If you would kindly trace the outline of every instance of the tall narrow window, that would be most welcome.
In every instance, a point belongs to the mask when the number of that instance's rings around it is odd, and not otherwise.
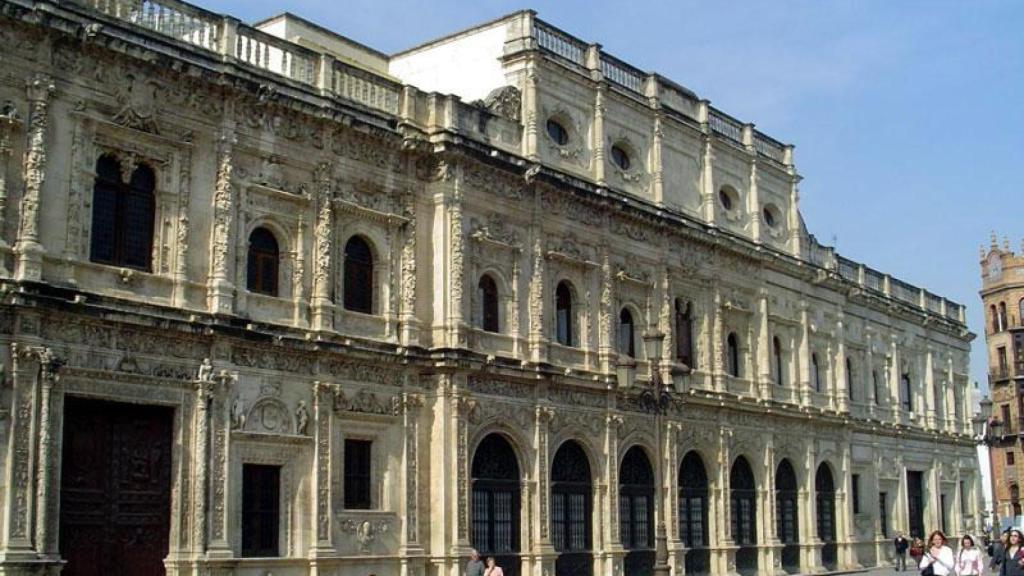
[[[571,289],[566,282],[560,282],[556,288],[556,341],[560,344],[567,346],[573,346],[573,323],[572,296]]]
[[[855,380],[852,361],[848,356],[845,361],[846,367],[846,385],[848,397],[851,401],[855,400],[854,385]]]
[[[118,160],[108,155],[98,158],[94,186],[92,220],[92,235],[90,245],[90,259],[95,262],[149,271],[151,266],[155,205],[154,195],[156,180],[153,172],[147,165],[139,165],[132,173],[127,184],[122,181],[121,166]]]
[[[689,303],[677,298],[674,304],[675,310],[676,358],[677,362],[681,363],[691,368],[695,366],[693,355],[692,320],[691,306]]]
[[[362,237],[354,236],[346,244],[344,253],[345,257],[344,268],[344,309],[367,314],[373,314],[373,308],[374,264],[372,251],[368,243]]]
[[[1002,346],[996,348],[997,360],[997,377],[1005,377],[1008,372],[1008,364],[1006,347]]]
[[[279,557],[280,487],[280,466],[242,464],[242,557]]]
[[[1017,326],[1024,326],[1024,297],[1018,302],[1018,311]]]
[[[266,228],[258,227],[250,234],[248,250],[247,267],[247,287],[249,291],[274,296],[278,296],[278,281],[279,247],[274,235]]]
[[[491,276],[485,275],[480,278],[478,286],[478,301],[480,302],[481,326],[484,331],[492,332],[496,333],[499,332],[499,309],[497,285]]]
[[[874,396],[874,405],[880,405],[882,400],[879,374],[877,370],[873,370],[872,373],[872,384]]]
[[[887,492],[879,492],[879,509],[880,529],[883,537],[888,537],[887,498]]]
[[[900,380],[901,384],[900,391],[900,398],[903,410],[910,413],[913,409],[912,387],[909,373],[903,373]]]
[[[372,447],[372,442],[366,440],[346,439],[344,443],[344,504],[346,509],[370,509],[372,505],[371,491]]]
[[[1008,327],[1007,314],[1007,310],[1005,302],[1000,302],[998,306],[999,308],[999,320],[1000,330],[1006,330]]]
[[[729,374],[735,377],[740,377],[741,373],[738,339],[735,333],[728,333],[726,344],[727,352],[726,360],[727,362],[727,370]]]
[[[854,514],[860,514],[860,474],[852,474],[851,479],[852,505]]]
[[[997,332],[1001,331],[1001,327],[999,322],[999,318],[996,306],[991,304],[989,309],[991,322],[991,328],[993,332]]]
[[[635,357],[635,335],[633,318],[631,313],[628,309],[624,308],[620,311],[619,326],[619,332],[618,345],[620,353],[624,354],[630,357]]]
[[[822,392],[822,386],[820,368],[818,357],[816,353],[812,353],[811,360],[811,365],[812,371],[811,376],[815,391]]]
[[[773,359],[774,375],[776,384],[780,386],[784,386],[784,376],[783,357],[781,341],[778,337],[773,337]]]

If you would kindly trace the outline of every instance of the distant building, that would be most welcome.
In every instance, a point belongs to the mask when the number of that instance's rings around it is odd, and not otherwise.
[[[992,478],[992,495],[995,514],[1003,526],[1011,523],[1018,525],[1022,523],[1021,485],[1024,478],[1024,452],[1021,448],[1021,440],[1024,436],[1024,337],[1024,254],[1015,254],[1006,242],[1001,249],[993,236],[990,247],[981,254],[982,283],[981,296],[986,315],[986,341],[988,356],[991,409],[987,422]]]
[[[801,218],[793,150],[659,75],[645,73],[523,11],[394,55],[385,55],[287,14],[253,26],[173,0],[0,0],[0,339],[3,345],[0,575],[22,575],[459,576],[471,546],[497,556],[507,575],[649,575],[661,542],[676,574],[764,574],[887,565],[895,532],[960,534],[978,529],[980,480],[971,433],[967,371],[970,340],[961,305],[839,255],[809,234]]]

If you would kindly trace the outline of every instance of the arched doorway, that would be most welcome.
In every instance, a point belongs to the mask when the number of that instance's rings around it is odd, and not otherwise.
[[[835,488],[832,474],[827,464],[822,463],[817,470],[815,483],[816,493],[817,523],[817,536],[823,542],[822,553],[822,564],[831,570],[835,568],[837,557],[835,511]]]
[[[472,464],[472,475],[471,544],[484,556],[495,556],[497,562],[509,576],[518,576],[520,572],[520,469],[516,455],[506,439],[498,434],[490,434],[480,443],[475,452]]]
[[[758,556],[756,532],[756,489],[754,476],[751,467],[745,458],[741,456],[735,460],[730,473],[731,523],[733,540],[738,549],[736,553],[736,570],[742,574],[758,574]]]
[[[683,459],[679,469],[678,482],[679,535],[687,550],[685,558],[685,573],[689,575],[709,574],[710,570],[710,562],[708,516],[708,480],[702,459],[696,452],[690,451]]]
[[[652,467],[644,451],[638,446],[633,446],[626,454],[621,464],[619,474],[619,496],[620,534],[622,545],[627,551],[624,561],[624,573],[633,576],[648,576],[652,573],[654,562],[654,517],[653,503],[655,487]]]
[[[592,548],[592,496],[593,492],[591,470],[587,456],[579,444],[574,441],[567,441],[558,449],[553,462],[551,474],[551,494],[552,544],[559,554],[555,566],[556,576],[589,576],[593,573]]]
[[[795,472],[788,459],[783,459],[777,469],[775,479],[776,503],[776,525],[778,538],[783,545],[781,552],[781,566],[789,573],[799,573],[800,556],[799,549],[799,520],[798,487]]]

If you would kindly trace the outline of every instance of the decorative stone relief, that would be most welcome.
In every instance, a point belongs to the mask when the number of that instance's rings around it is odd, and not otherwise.
[[[162,95],[162,85],[150,77],[128,72],[121,81],[115,84],[117,87],[115,95],[119,108],[113,119],[115,123],[144,132],[159,133],[157,122],[157,110],[156,103]]]
[[[340,522],[341,531],[346,534],[351,534],[358,546],[358,551],[365,554],[371,552],[371,548],[379,538],[379,537],[392,531],[391,525],[391,521],[387,519],[372,520],[368,519],[363,520],[350,518]]]
[[[366,389],[362,389],[353,395],[347,395],[343,390],[339,389],[334,394],[334,412],[350,412],[392,416],[396,416],[400,414],[401,401],[399,396],[387,396],[375,394]]]

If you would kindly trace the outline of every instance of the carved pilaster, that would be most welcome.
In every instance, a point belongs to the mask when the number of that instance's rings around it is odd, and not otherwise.
[[[417,294],[417,267],[416,262],[417,240],[416,213],[416,195],[411,192],[406,195],[403,215],[406,220],[402,230],[404,239],[401,252],[401,341],[406,345],[417,344],[419,339],[419,329],[415,310]]]
[[[542,548],[550,548],[549,521],[550,481],[548,471],[548,463],[549,459],[548,446],[550,429],[549,425],[554,416],[554,412],[549,406],[537,406],[535,413],[535,419],[537,451],[537,460],[539,515],[538,523],[539,527],[539,541]]]
[[[460,545],[469,545],[469,482],[468,425],[476,408],[476,401],[465,395],[452,396],[456,421],[456,449],[457,517],[456,537]]]
[[[188,273],[188,260],[190,229],[189,215],[191,192],[191,170],[192,154],[188,153],[183,155],[180,161],[179,172],[179,185],[181,191],[177,221],[175,227],[175,250],[174,279],[175,285],[173,298],[176,306],[183,306],[186,302],[187,297]]]
[[[544,283],[546,262],[544,257],[542,241],[539,231],[534,230],[534,243],[532,251],[532,266],[528,298],[529,342],[531,359],[536,362],[546,361],[546,355],[544,347],[544,300],[545,296]]]
[[[35,348],[34,352],[39,365],[39,453],[37,471],[36,549],[41,555],[58,555],[55,525],[57,520],[57,513],[59,493],[51,492],[52,484],[58,464],[53,457],[57,453],[53,431],[55,426],[52,421],[54,389],[59,380],[59,372],[64,362],[55,355],[50,348]]]
[[[331,459],[333,411],[335,389],[333,385],[322,382],[315,382],[313,386],[314,405],[315,441],[313,476],[313,516],[315,520],[315,543],[311,554],[333,553],[332,532],[332,481],[331,477],[332,463]]]
[[[756,320],[757,324],[756,333],[756,354],[757,362],[758,394],[761,399],[768,399],[771,394],[771,370],[769,346],[771,339],[768,317],[768,299],[767,292],[763,291],[759,294]]]
[[[228,473],[231,422],[227,401],[228,393],[237,376],[222,370],[213,379],[212,409],[210,414],[212,443],[210,447],[210,542],[208,552],[209,557],[230,557],[233,553],[230,548],[227,529]]]
[[[652,193],[653,200],[659,204],[664,204],[663,183],[664,178],[662,154],[664,130],[663,131],[664,114],[660,109],[654,113],[654,122],[651,155]]]
[[[420,412],[425,402],[423,396],[419,394],[406,393],[403,398],[403,416],[405,433],[404,450],[406,488],[405,492],[404,513],[405,522],[404,547],[408,548],[419,547],[419,480],[420,470],[419,451],[419,422]]]
[[[233,276],[229,267],[234,260],[232,253],[232,239],[234,235],[236,203],[237,199],[236,187],[232,181],[233,169],[233,148],[236,142],[236,138],[233,132],[226,129],[219,137],[217,144],[217,170],[213,201],[213,223],[212,227],[210,277],[208,285],[208,309],[214,313],[231,313],[233,309],[233,293],[234,287],[230,279]]]
[[[607,87],[606,82],[599,82],[595,91],[594,116],[594,134],[593,139],[594,177],[597,183],[602,186],[606,184],[605,147],[604,140],[605,136],[604,121],[606,107],[605,102]]]
[[[38,74],[27,82],[27,98],[29,102],[28,131],[23,164],[24,191],[21,199],[19,229],[15,249],[17,256],[16,277],[22,280],[41,280],[42,256],[45,250],[39,242],[39,220],[41,196],[46,173],[47,155],[47,132],[49,121],[50,98],[55,90],[52,78],[42,74]]]
[[[331,170],[330,163],[322,162],[317,167],[314,176],[316,191],[316,219],[314,227],[314,247],[312,303],[312,329],[317,330],[333,330],[333,310],[331,298],[333,240],[334,236],[332,195],[330,175]]]
[[[522,116],[525,120],[523,135],[525,153],[528,158],[535,161],[540,159],[538,147],[538,74],[535,60],[527,60],[525,89],[523,96],[523,112]]]
[[[599,333],[598,338],[600,360],[603,371],[608,372],[615,370],[616,359],[613,326],[614,279],[611,265],[609,259],[608,248],[602,248],[600,298],[598,316]]]
[[[9,275],[6,259],[6,251],[9,247],[6,240],[7,218],[7,209],[9,194],[7,177],[10,160],[13,150],[12,139],[21,123],[13,109],[4,113],[0,113],[0,275],[5,276]]]
[[[205,554],[207,542],[207,515],[209,464],[209,432],[210,428],[209,415],[210,401],[213,395],[214,383],[202,374],[193,383],[195,394],[194,433],[195,438],[193,459],[195,472],[192,484],[192,528],[192,551],[195,558],[202,558]]]
[[[613,547],[621,547],[619,516],[619,475],[618,464],[619,434],[624,422],[623,416],[615,414],[611,414],[606,417],[606,451],[608,455],[607,462],[608,471],[606,481],[609,488],[608,507],[608,525],[610,533],[609,541]]]
[[[721,391],[725,389],[725,345],[724,322],[722,308],[722,300],[721,293],[716,282],[713,299],[713,326],[712,335],[713,375],[714,387],[716,391]]]
[[[461,346],[465,344],[465,336],[463,323],[465,278],[465,235],[463,229],[463,215],[461,185],[461,177],[455,179],[453,192],[450,197],[447,206],[449,230],[450,270],[449,282],[450,298],[450,313],[448,321],[449,343],[454,346]]]

